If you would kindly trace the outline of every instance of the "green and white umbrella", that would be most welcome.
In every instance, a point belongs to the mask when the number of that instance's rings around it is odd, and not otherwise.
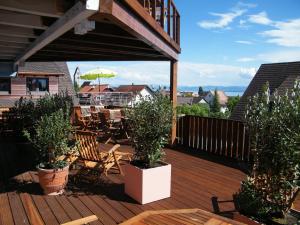
[[[85,73],[80,76],[80,79],[87,80],[97,80],[98,78],[99,90],[99,94],[101,90],[100,87],[100,79],[103,78],[112,78],[116,76],[117,75],[116,72],[107,69],[103,69],[97,68],[98,69],[91,70]]]

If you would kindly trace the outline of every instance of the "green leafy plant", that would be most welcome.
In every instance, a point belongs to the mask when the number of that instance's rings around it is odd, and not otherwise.
[[[168,142],[173,116],[173,109],[169,98],[163,96],[159,94],[155,94],[152,98],[143,98],[139,103],[135,104],[132,110],[127,111],[127,115],[129,119],[132,130],[132,134],[133,144],[135,151],[135,159],[133,163],[139,166],[147,168],[151,168],[156,166],[159,161],[161,161],[164,155],[163,146]]]
[[[251,181],[253,189],[259,194],[262,205],[268,204],[271,208],[271,213],[285,213],[290,207],[293,195],[298,185],[299,175],[300,150],[299,146],[300,142],[300,83],[296,81],[294,88],[280,95],[276,89],[271,95],[268,84],[263,88],[262,93],[254,96],[250,99],[247,107],[246,120],[250,135],[251,145],[251,150],[253,157],[253,170],[248,180]]]
[[[71,129],[69,118],[65,116],[65,112],[61,109],[55,112],[54,112],[49,115],[46,114],[40,118],[40,119],[34,126],[34,134],[31,134],[28,130],[24,130],[24,134],[27,139],[32,143],[36,149],[38,154],[38,159],[40,163],[39,167],[51,169],[62,168],[66,166],[66,162],[59,160],[60,155],[61,156],[69,151],[68,142],[68,137],[70,133]]]
[[[207,117],[209,114],[209,108],[208,104],[204,104],[198,103],[200,104],[186,105],[187,104],[183,105],[177,106],[177,114],[183,114],[187,115],[202,116]]]

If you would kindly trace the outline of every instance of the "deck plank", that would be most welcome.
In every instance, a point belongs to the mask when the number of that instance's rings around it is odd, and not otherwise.
[[[240,186],[240,182],[245,178],[245,174],[237,169],[182,152],[166,149],[166,161],[172,164],[172,187],[171,198],[166,199],[143,205],[139,204],[124,194],[124,177],[114,172],[110,173],[107,177],[101,175],[101,182],[97,184],[86,181],[78,186],[70,180],[69,185],[66,189],[66,193],[61,196],[44,196],[39,187],[36,172],[26,172],[15,177],[18,182],[23,184],[19,187],[24,194],[19,194],[13,191],[6,193],[0,195],[0,209],[5,210],[5,214],[0,212],[0,224],[25,224],[36,224],[42,224],[53,225],[69,221],[96,214],[100,220],[90,223],[95,225],[106,224],[119,224],[139,214],[144,211],[155,210],[199,208],[208,211],[213,212],[212,197],[216,197],[219,200],[227,200],[230,202],[224,203],[219,202],[219,208],[223,211],[235,210],[232,201],[232,195],[237,192]],[[195,219],[203,219],[201,215],[193,214],[181,216],[186,223],[192,215]],[[163,216],[159,217],[160,222],[168,224],[168,216]],[[171,219],[171,223],[177,224],[180,216],[178,215]],[[126,151],[132,151],[130,147],[122,145],[121,150]],[[14,213],[9,206],[17,209],[20,213]],[[151,218],[147,218],[143,223],[153,222]],[[31,208],[37,212],[34,215],[29,211]]]

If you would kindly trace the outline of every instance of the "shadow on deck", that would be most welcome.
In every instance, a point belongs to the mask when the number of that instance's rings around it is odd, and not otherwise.
[[[65,222],[94,214],[98,216],[101,220],[91,224],[117,224],[126,220],[146,210],[177,209],[198,208],[232,218],[241,220],[241,216],[236,213],[233,201],[233,194],[237,192],[240,186],[240,182],[245,178],[245,173],[238,169],[236,164],[232,162],[224,164],[216,163],[216,157],[210,160],[208,156],[191,154],[187,154],[182,151],[166,149],[166,161],[172,164],[172,194],[171,198],[144,205],[140,205],[126,195],[124,193],[123,177],[117,174],[112,171],[107,178],[103,174],[97,183],[86,178],[94,175],[86,176],[80,176],[76,175],[76,170],[71,171],[69,182],[64,195],[60,196],[44,196],[41,189],[38,184],[36,172],[32,170],[32,165],[25,164],[26,158],[26,152],[23,152],[22,158],[9,157],[10,153],[8,147],[12,148],[13,145],[1,145],[1,154],[0,159],[1,167],[2,183],[0,189],[0,219],[3,224],[18,224],[18,221],[25,221],[25,224],[34,224],[32,216],[29,211],[30,207],[36,208],[41,221],[46,224],[57,224]],[[22,168],[11,171],[14,177],[8,180],[9,174],[9,168]],[[122,151],[132,151],[130,147],[126,146],[122,146]],[[20,149],[13,149],[19,153]],[[28,201],[33,203],[29,205]]]

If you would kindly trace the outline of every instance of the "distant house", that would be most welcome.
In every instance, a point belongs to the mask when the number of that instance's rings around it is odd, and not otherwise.
[[[234,109],[231,115],[230,119],[237,120],[244,120],[247,103],[248,98],[262,91],[262,88],[268,81],[269,83],[271,94],[276,89],[278,89],[279,94],[284,94],[287,89],[293,88],[295,81],[300,78],[300,61],[296,62],[279,63],[267,64],[262,64],[254,77],[238,103]]]
[[[207,92],[203,92],[200,96],[196,97],[188,97],[178,96],[177,99],[177,103],[178,105],[182,105],[187,104],[185,105],[202,104],[208,104],[210,107],[213,103],[215,92],[213,91],[205,91]],[[221,106],[221,112],[225,112],[227,109],[228,96],[222,91],[219,91],[218,89],[217,93],[219,98],[219,102]]]
[[[86,94],[90,93],[92,94],[96,94],[100,92],[102,93],[103,92],[112,92],[113,90],[114,89],[110,88],[108,84],[104,84],[98,85],[91,84],[91,82],[85,82],[81,85],[79,93]]]
[[[71,95],[75,94],[68,68],[67,64],[64,62],[26,62],[24,66],[20,66],[15,76],[11,77],[0,77],[0,107],[12,107],[15,101],[22,97],[30,97],[30,96],[34,99],[39,98],[47,93],[52,94],[56,94],[62,91],[67,91]]]
[[[154,93],[152,89],[147,85],[121,85],[113,91],[115,92],[113,93],[118,93],[116,92],[127,94],[125,93],[129,93],[131,94],[131,98],[128,102],[128,106],[131,106],[138,102],[143,98],[152,97]]]

